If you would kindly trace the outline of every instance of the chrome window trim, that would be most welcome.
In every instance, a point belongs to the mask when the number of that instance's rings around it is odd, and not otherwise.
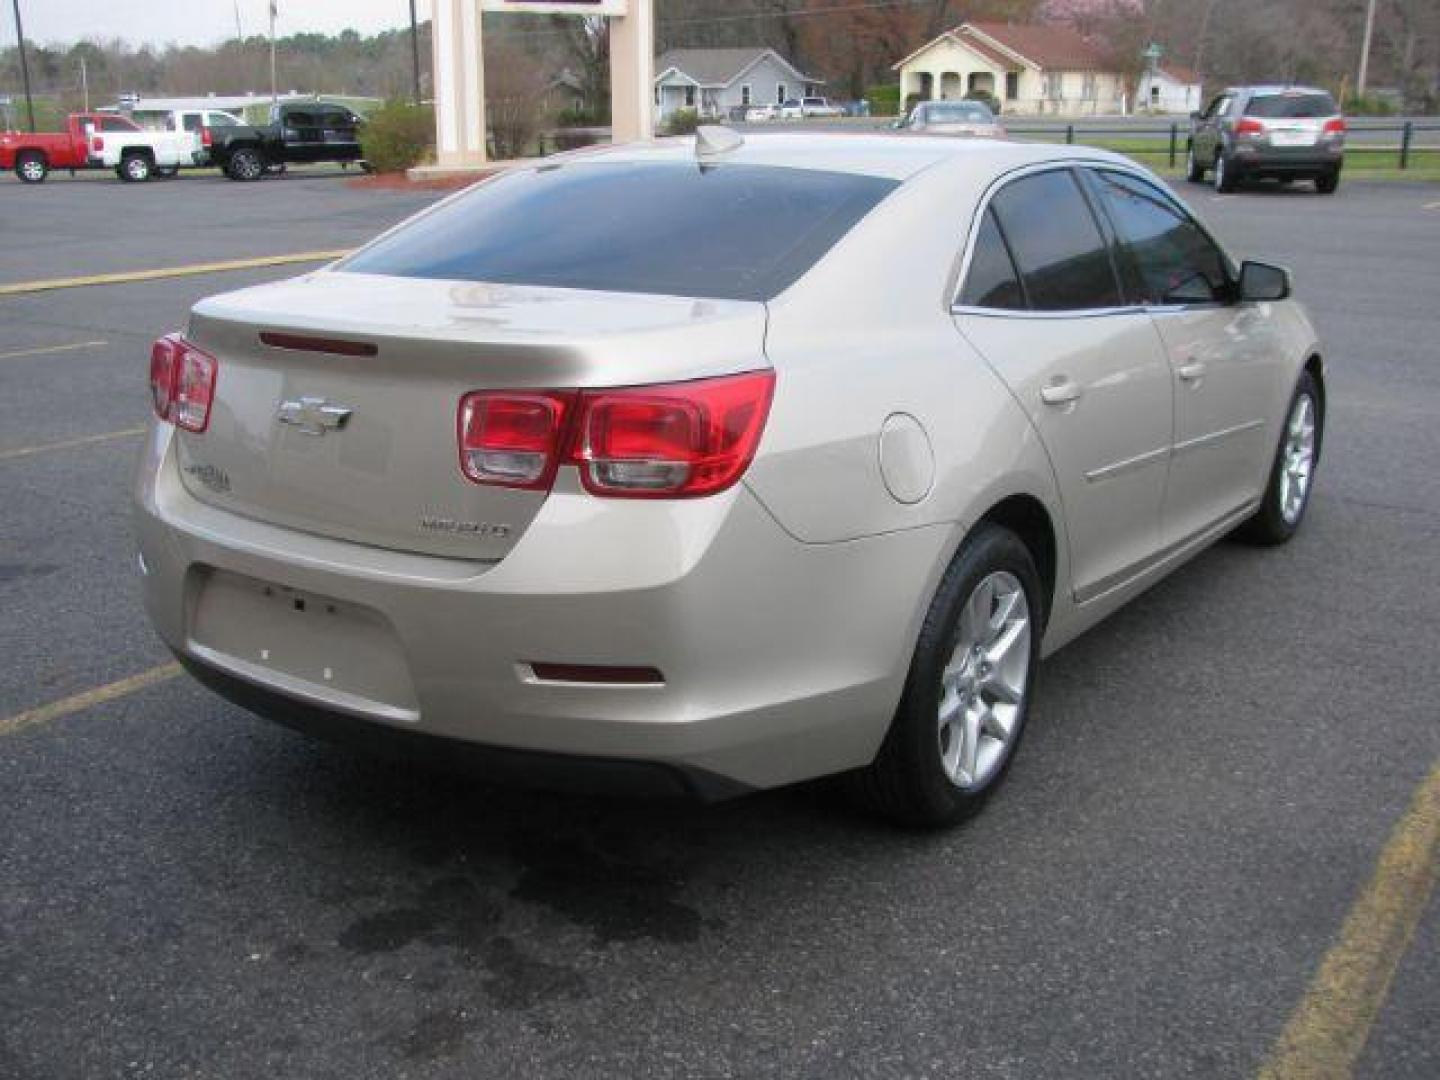
[[[1223,308],[1231,305],[1218,301],[1197,302],[1193,304],[1130,304],[1093,309],[1069,309],[1054,311],[978,307],[961,303],[960,298],[973,258],[981,220],[995,197],[1002,188],[1025,177],[1049,171],[1085,169],[1110,170],[1131,176],[1154,187],[1177,211],[1194,224],[1222,255],[1228,270],[1233,272],[1238,269],[1230,253],[1199,220],[1171,193],[1139,167],[1120,162],[1083,158],[1066,158],[1029,164],[1003,173],[990,182],[975,206],[965,242],[952,275],[948,292],[950,297],[949,310],[952,315],[973,315],[1008,318],[1095,318],[1142,312],[1149,314],[1172,314],[1201,309]],[[1077,178],[1084,195],[1084,183]]]

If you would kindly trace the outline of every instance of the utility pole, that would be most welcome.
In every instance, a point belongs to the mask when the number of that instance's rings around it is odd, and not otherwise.
[[[418,106],[422,102],[421,87],[420,60],[418,38],[418,23],[416,9],[416,0],[409,0],[412,53],[413,79],[413,91],[414,103]]]
[[[272,118],[278,121],[278,91],[275,26],[277,15],[277,0],[270,0],[269,10],[270,62],[270,76],[272,95],[272,112],[276,115]]]
[[[36,129],[24,34],[19,4],[19,0],[12,0],[21,68],[24,94],[25,94],[29,131],[33,133]]]
[[[88,86],[88,77],[87,62],[83,54],[80,58],[80,67],[82,84],[83,110],[88,113],[90,110],[90,102]]]
[[[1369,0],[1363,34],[1362,47],[1356,89],[1356,97],[1363,98],[1366,92],[1369,59],[1376,8],[1376,0]]]

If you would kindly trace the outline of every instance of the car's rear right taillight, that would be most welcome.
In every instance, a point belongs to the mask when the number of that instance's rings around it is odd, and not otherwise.
[[[1345,134],[1347,128],[1346,121],[1342,118],[1335,118],[1325,121],[1323,128],[1323,134],[1329,136]]]
[[[1263,135],[1266,129],[1262,121],[1251,117],[1245,117],[1236,122],[1234,130],[1236,135]]]
[[[195,347],[178,334],[170,334],[157,340],[152,347],[150,366],[150,384],[153,407],[160,418],[188,431],[199,433],[207,429],[219,366],[215,358]]]
[[[752,461],[765,426],[774,389],[774,371],[764,370],[730,376],[665,385],[582,392],[570,458],[580,469],[583,486],[594,495],[629,498],[692,498],[715,494],[735,484]]]
[[[560,464],[577,465],[584,487],[593,495],[622,498],[696,498],[721,492],[738,481],[754,457],[767,420],[775,382],[773,370],[669,384],[576,391],[475,391],[460,400],[457,424],[461,472],[474,483],[535,490],[550,490]]]
[[[97,154],[102,153],[104,149],[104,142],[103,137],[97,135],[93,137],[91,145],[92,147],[92,151]]]

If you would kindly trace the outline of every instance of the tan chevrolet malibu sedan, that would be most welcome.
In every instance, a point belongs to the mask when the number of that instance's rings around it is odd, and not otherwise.
[[[156,342],[150,368],[155,410],[134,492],[146,605],[159,633],[198,680],[255,712],[309,731],[479,763],[501,778],[718,797],[842,772],[870,805],[902,823],[944,825],[975,811],[1002,779],[1024,731],[1040,660],[1226,534],[1282,543],[1301,525],[1321,447],[1326,387],[1316,337],[1281,268],[1235,261],[1153,174],[1121,157],[1078,147],[867,135],[779,134],[745,138],[711,129],[696,139],[626,147],[516,169],[441,202],[325,270],[200,301],[185,331]]]

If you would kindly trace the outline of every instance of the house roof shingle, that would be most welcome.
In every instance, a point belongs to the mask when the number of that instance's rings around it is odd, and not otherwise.
[[[1008,50],[1044,69],[1054,71],[1108,71],[1114,67],[1101,50],[1076,31],[1067,27],[1045,24],[1013,24],[1001,22],[979,21],[964,24],[958,31],[963,37],[971,29],[992,39]]]
[[[766,54],[775,52],[767,47],[757,46],[742,48],[684,48],[669,50],[657,59],[655,69],[658,75],[673,67],[702,86],[711,87],[728,85],[747,68]],[[807,77],[777,53],[773,54],[805,81],[818,83],[822,80]]]

